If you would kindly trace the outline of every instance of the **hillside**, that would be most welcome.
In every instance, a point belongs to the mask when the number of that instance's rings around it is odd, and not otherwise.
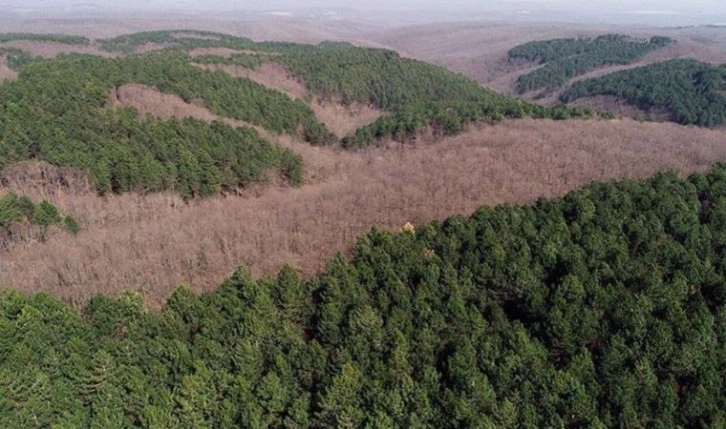
[[[346,107],[356,103],[378,109],[385,113],[372,123],[342,137],[343,146],[360,147],[382,139],[391,138],[398,140],[415,137],[416,133],[431,126],[444,135],[459,133],[465,125],[477,120],[527,116],[542,117],[557,117],[563,114],[562,108],[551,110],[503,96],[482,88],[469,79],[430,64],[405,58],[390,50],[356,47],[347,43],[324,42],[314,46],[285,43],[259,42],[208,32],[185,32],[186,37],[180,37],[180,32],[158,31],[120,37],[100,42],[104,49],[121,52],[133,52],[143,46],[154,44],[162,47],[183,49],[192,53],[195,62],[207,66],[234,66],[255,70],[271,63],[280,65],[306,87],[306,101],[310,102],[335,100]],[[294,96],[300,96],[300,90],[287,84],[281,87]],[[587,112],[576,109],[566,112],[567,116],[586,116]],[[213,50],[199,56],[200,49],[218,48],[218,56]]]
[[[9,291],[0,295],[0,423],[7,427],[84,426],[119,427],[439,427],[634,427],[646,422],[653,427],[721,427],[726,421],[726,305],[723,210],[726,170],[721,165],[709,173],[682,179],[666,173],[645,181],[595,184],[556,200],[539,199],[535,205],[478,209],[469,219],[459,216],[438,222],[407,227],[397,235],[374,230],[355,244],[351,261],[337,255],[320,275],[303,281],[289,268],[255,281],[241,269],[214,292],[197,297],[182,287],[175,292],[160,312],[146,310],[138,295],[126,294],[116,299],[95,296],[80,312],[44,293],[30,297]]]
[[[63,54],[46,60],[15,47],[0,47],[9,66],[19,71],[18,78],[0,86],[0,169],[20,161],[39,160],[58,166],[72,166],[91,176],[99,193],[176,191],[186,197],[205,196],[269,181],[275,175],[294,186],[301,183],[302,167],[300,157],[269,142],[271,136],[283,133],[317,145],[341,143],[344,147],[360,147],[388,139],[407,140],[430,128],[442,135],[457,134],[470,122],[514,116],[557,117],[588,115],[587,109],[548,109],[519,101],[479,87],[469,79],[428,64],[399,57],[392,51],[357,48],[347,44],[326,43],[316,46],[281,43],[261,43],[217,33],[159,31],[93,42],[58,36],[6,35],[1,40],[57,43],[65,46],[92,45],[113,55],[112,59],[96,55]],[[208,108],[216,116],[241,121],[246,129],[234,129],[230,122],[211,124],[185,119],[181,121],[148,117],[137,118],[133,110],[118,108],[118,91],[129,85],[141,85],[181,97],[185,102]],[[292,74],[288,81],[298,80],[307,88],[300,98],[264,80],[203,67],[233,65],[251,70],[259,77],[273,63]],[[348,134],[337,136],[329,131],[322,119]],[[370,112],[364,121],[349,119],[362,112]],[[208,49],[206,56],[190,54],[198,49]],[[209,54],[221,49],[227,56]]]
[[[540,64],[540,67],[529,73],[519,76],[515,84],[517,93],[523,93],[535,90],[552,90],[563,86],[571,79],[602,67],[616,65],[627,65],[635,62],[650,52],[663,48],[675,42],[671,39],[661,36],[653,36],[648,41],[633,40],[623,35],[611,34],[589,39],[558,39],[543,41],[535,41],[516,46],[508,52],[508,56],[511,61],[523,60]]]
[[[656,34],[671,38],[675,43],[653,51],[629,65],[612,65],[603,67],[571,80],[571,83],[583,78],[597,77],[614,72],[678,58],[690,59],[715,64],[726,63],[726,29],[713,26],[703,26],[655,29],[650,27],[599,24],[595,25],[539,23],[493,22],[458,22],[426,25],[407,26],[369,34],[374,40],[400,52],[404,55],[441,65],[470,77],[485,86],[505,94],[516,95],[515,84],[519,77],[534,71],[541,66],[527,61],[509,61],[508,52],[514,47],[536,41],[559,39],[592,39],[609,34],[623,34],[637,40],[648,40]],[[546,105],[558,103],[559,91],[554,91],[553,95],[540,98],[536,101]],[[539,95],[538,91],[520,95],[530,100]]]
[[[667,112],[670,120],[686,125],[713,126],[720,125],[726,122],[726,98],[723,94],[726,89],[726,66],[716,66],[691,60],[672,60],[611,74],[598,78],[590,79],[578,82],[562,94],[561,101],[569,103],[582,98],[597,96],[612,96],[623,100],[646,112],[657,111]]]

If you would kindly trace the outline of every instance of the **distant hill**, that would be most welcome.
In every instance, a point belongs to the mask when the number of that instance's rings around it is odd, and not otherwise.
[[[726,65],[717,66],[692,60],[671,60],[578,82],[562,94],[561,102],[570,102],[586,97],[605,95],[617,97],[645,111],[656,110],[668,112],[672,121],[687,125],[712,126],[724,124],[726,120]]]
[[[671,38],[660,36],[654,36],[648,40],[635,40],[623,35],[612,34],[591,38],[569,39],[558,39],[542,41],[535,41],[514,47],[508,53],[510,60],[524,60],[541,64],[542,66],[527,74],[520,76],[516,82],[516,91],[520,93],[541,89],[554,89],[562,86],[575,77],[604,66],[630,64],[653,51],[674,43]]]

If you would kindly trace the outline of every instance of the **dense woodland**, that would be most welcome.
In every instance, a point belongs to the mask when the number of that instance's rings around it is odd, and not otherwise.
[[[726,426],[726,218],[726,166],[717,166],[712,172],[679,180],[674,174],[660,174],[649,180],[594,184],[563,198],[515,207],[482,208],[468,218],[458,217],[393,233],[373,231],[356,244],[350,261],[340,255],[331,261],[323,274],[303,281],[289,268],[275,276],[254,280],[241,269],[214,292],[197,297],[181,287],[160,311],[148,311],[136,294],[94,298],[80,311],[47,295],[25,296],[8,290],[0,295],[0,427],[234,427],[503,428],[582,427],[714,428]]]
[[[618,97],[644,110],[664,111],[669,113],[673,121],[683,124],[705,126],[714,126],[726,123],[726,98],[723,92],[726,88],[726,66],[717,66],[692,60],[677,59],[669,61],[615,73],[601,77],[578,82],[560,96],[563,102],[570,102],[580,98],[599,95],[610,95]]]
[[[630,64],[647,54],[675,42],[671,38],[656,35],[647,41],[635,40],[623,35],[610,34],[593,38],[567,39],[559,39],[529,42],[509,50],[509,60],[517,60],[522,59],[543,64],[543,66],[518,78],[515,85],[518,92],[523,93],[539,89],[553,89],[563,86],[572,78],[604,66]]]
[[[541,199],[530,205],[481,208],[471,216],[407,227],[396,233],[372,229],[346,256],[336,255],[321,274],[302,280],[291,267],[255,280],[242,267],[215,291],[197,297],[182,285],[160,309],[148,309],[138,293],[93,298],[80,309],[45,294],[29,296],[4,289],[0,294],[0,427],[118,427],[189,428],[215,427],[516,428],[719,428],[726,424],[726,166],[716,166],[711,172],[680,179],[674,174],[660,174],[649,180],[597,183],[558,199]],[[293,184],[302,180],[302,158],[263,139],[254,129],[215,122],[139,118],[136,110],[112,106],[116,89],[130,82],[149,86],[208,107],[212,112],[319,144],[337,143],[307,104],[249,80],[196,68],[191,62],[228,63],[254,68],[267,61],[279,62],[301,78],[314,96],[375,105],[388,115],[342,140],[344,146],[359,147],[384,138],[409,139],[425,127],[452,134],[474,120],[526,116],[563,118],[589,115],[589,111],[561,106],[549,109],[498,95],[459,75],[382,50],[332,43],[315,46],[262,43],[212,33],[192,32],[202,39],[155,31],[103,41],[104,49],[129,53],[145,43],[168,44],[166,51],[109,59],[85,55],[65,55],[46,61],[7,46],[2,52],[20,76],[0,86],[0,169],[31,158],[88,171],[100,193],[173,190],[192,198],[265,181],[274,171]],[[646,77],[671,91],[660,103],[721,96],[724,69],[687,61],[666,63]],[[10,193],[0,199],[0,239],[31,229],[63,228],[77,234],[78,224],[49,203]],[[261,53],[191,59],[184,50],[207,45],[256,50]],[[555,62],[581,52],[566,44],[540,54]]]

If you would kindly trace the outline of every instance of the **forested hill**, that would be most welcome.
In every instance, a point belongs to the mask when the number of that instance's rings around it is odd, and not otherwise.
[[[373,231],[356,244],[351,261],[336,256],[321,275],[303,282],[290,268],[256,281],[240,270],[217,291],[198,297],[180,288],[159,312],[146,310],[139,296],[94,297],[81,312],[47,295],[0,294],[0,427],[244,427],[495,428],[588,427],[717,428],[726,425],[726,169],[718,165],[712,172],[679,180],[674,174],[660,174],[649,180],[594,184],[557,200],[541,200],[530,206],[482,208],[469,218],[455,217],[439,223],[407,227],[398,234]]]
[[[510,60],[526,60],[544,65],[530,73],[520,76],[515,83],[517,92],[522,93],[539,89],[553,89],[563,86],[572,78],[604,66],[631,64],[645,55],[675,42],[670,38],[656,35],[649,40],[635,40],[623,35],[612,34],[591,38],[569,39],[557,39],[542,41],[535,41],[514,47],[508,53]]]
[[[563,102],[570,102],[580,98],[601,95],[609,95],[618,97],[646,111],[652,110],[669,112],[672,121],[687,125],[714,126],[726,123],[726,98],[724,94],[726,87],[726,65],[717,66],[692,60],[678,59],[615,73],[601,77],[577,82],[560,96]]]
[[[102,46],[111,51],[132,52],[139,47],[151,43],[162,44],[170,48],[188,51],[198,48],[219,47],[238,51],[230,56],[206,55],[194,60],[206,64],[232,64],[254,69],[266,62],[281,64],[304,82],[313,97],[338,100],[344,104],[356,102],[372,105],[388,113],[374,123],[342,139],[342,145],[360,147],[382,139],[391,138],[399,140],[415,136],[421,130],[429,126],[443,134],[454,134],[460,132],[466,124],[476,120],[526,116],[563,118],[573,116],[588,116],[591,112],[559,106],[553,110],[498,94],[482,87],[468,78],[431,64],[401,57],[395,52],[382,49],[362,48],[341,42],[324,42],[316,46],[271,42],[254,42],[248,39],[210,32],[185,32],[186,38],[175,32],[160,31],[141,33],[102,41]]]
[[[561,118],[590,115],[587,110],[561,106],[550,109],[513,99],[482,88],[469,79],[433,65],[403,58],[391,51],[358,48],[342,43],[325,43],[315,46],[280,43],[256,43],[246,39],[216,33],[167,31],[136,34],[97,42],[71,36],[11,34],[0,35],[0,53],[9,65],[19,71],[19,78],[0,84],[0,168],[25,160],[42,160],[58,166],[73,166],[90,175],[100,193],[114,192],[175,190],[187,197],[212,194],[265,181],[276,171],[287,183],[300,184],[302,175],[302,161],[295,153],[277,147],[250,128],[235,129],[219,121],[211,124],[196,120],[164,120],[152,117],[138,118],[134,110],[114,105],[112,93],[122,85],[139,83],[182,98],[185,102],[200,104],[219,117],[243,121],[273,133],[285,133],[313,144],[340,144],[360,147],[382,139],[408,139],[430,126],[440,135],[457,133],[474,120],[529,116]],[[274,88],[223,72],[203,69],[200,65],[232,63],[254,68],[271,61],[286,67],[307,85],[311,96],[332,99],[343,104],[355,102],[373,105],[385,112],[382,118],[339,141],[311,110],[310,99],[296,99]],[[77,43],[86,48],[118,54],[117,59],[94,55],[62,54],[46,61],[5,42],[15,40],[66,45]],[[208,55],[195,59],[189,52],[197,48],[224,48],[235,53],[229,57]],[[139,47],[153,48],[153,52],[133,54]]]

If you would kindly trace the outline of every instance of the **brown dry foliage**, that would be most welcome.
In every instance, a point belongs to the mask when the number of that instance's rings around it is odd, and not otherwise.
[[[174,117],[179,118],[191,117],[207,121],[224,120],[209,111],[201,102],[187,103],[178,96],[161,92],[155,88],[137,84],[126,84],[111,90],[111,106],[122,106],[133,107],[138,111],[140,116],[143,117],[149,114],[166,119]],[[225,118],[232,126],[251,126],[246,123]]]
[[[467,214],[482,205],[529,202],[541,195],[556,196],[594,180],[644,177],[668,168],[684,173],[707,170],[714,162],[726,160],[723,131],[624,120],[608,121],[573,121],[519,120],[490,125],[482,124],[458,136],[431,144],[402,145],[396,144],[351,153],[329,148],[313,148],[288,140],[283,143],[300,151],[307,161],[308,175],[320,179],[295,189],[286,188],[268,189],[246,197],[216,197],[185,204],[173,194],[97,196],[92,192],[60,187],[40,188],[29,181],[17,180],[7,186],[16,191],[49,199],[63,211],[78,218],[84,230],[75,238],[60,233],[43,243],[21,243],[2,255],[2,285],[28,292],[46,291],[78,303],[97,293],[114,294],[130,289],[139,290],[152,305],[159,305],[178,283],[186,283],[198,291],[213,289],[240,264],[250,267],[254,275],[273,273],[286,263],[308,275],[317,272],[336,251],[344,250],[373,226],[398,230],[406,222],[419,223],[460,213]]]
[[[349,104],[345,104],[335,99],[327,100],[316,98],[309,104],[318,119],[336,136],[341,137],[353,134],[357,130],[362,127],[373,123],[384,115],[383,111],[372,106],[356,102]]]

